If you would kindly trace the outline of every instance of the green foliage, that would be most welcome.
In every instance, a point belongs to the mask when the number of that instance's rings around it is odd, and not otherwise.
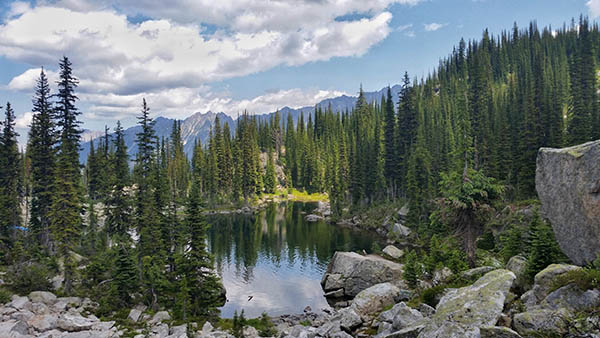
[[[429,244],[429,248],[427,256],[423,260],[425,271],[431,274],[438,268],[447,267],[451,269],[455,273],[466,270],[468,266],[465,260],[464,254],[453,240],[449,239],[441,240],[438,234],[431,237]]]
[[[583,291],[589,290],[596,289],[600,288],[600,270],[592,268],[585,268],[581,269],[578,269],[566,272],[567,273],[562,274],[556,278],[552,285],[552,291],[573,283],[579,287]]]
[[[232,328],[232,334],[237,338],[242,338],[244,337],[243,332],[244,326],[246,326],[247,325],[246,320],[244,314],[244,309],[238,317],[237,309],[234,313]]]
[[[438,304],[439,299],[447,287],[447,286],[443,285],[439,285],[434,287],[423,290],[421,294],[421,302],[433,307],[434,307]]]
[[[492,250],[496,247],[494,235],[490,230],[484,232],[477,242],[477,248],[485,250]]]
[[[5,304],[12,300],[11,299],[12,293],[9,291],[3,288],[0,288],[0,304]]]
[[[450,228],[454,229],[455,233],[463,239],[463,245],[469,266],[474,267],[476,258],[476,241],[489,217],[490,213],[493,209],[492,203],[504,193],[504,186],[497,184],[495,179],[484,175],[482,171],[478,171],[471,169],[466,169],[461,176],[457,171],[449,174],[442,174],[440,185],[442,197],[437,202],[439,209],[432,215],[432,219],[438,217]]]
[[[52,276],[51,272],[45,265],[38,263],[23,263],[25,264],[14,265],[9,268],[7,275],[7,280],[11,287],[16,293],[23,294],[27,294],[33,291],[47,291],[51,290],[52,286],[50,279]]]
[[[417,259],[417,255],[415,251],[412,250],[407,253],[404,267],[403,278],[407,283],[410,288],[416,288],[418,284],[418,279],[422,276],[422,271],[421,266]]]
[[[553,263],[557,263],[564,260],[564,255],[560,249],[555,239],[553,230],[546,222],[542,221],[538,214],[536,213],[530,227],[530,253],[528,261],[527,274],[532,279],[539,272],[544,269],[549,265]]]
[[[502,250],[501,248],[500,253],[506,263],[511,257],[523,253],[524,249],[524,241],[522,237],[522,230],[517,226],[512,226],[500,236],[500,241],[502,245]]]

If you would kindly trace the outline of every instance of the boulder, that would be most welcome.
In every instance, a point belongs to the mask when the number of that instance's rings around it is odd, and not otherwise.
[[[58,316],[55,314],[44,314],[42,315],[37,315],[33,317],[28,320],[27,324],[34,329],[39,332],[44,332],[56,328]]]
[[[128,315],[127,319],[131,320],[133,322],[137,322],[139,319],[142,313],[143,312],[137,309],[131,309],[131,310]]]
[[[421,303],[417,308],[419,312],[425,316],[426,317],[431,317],[435,312],[435,308],[432,307],[427,304],[423,303]]]
[[[432,277],[432,281],[433,285],[438,285],[443,283],[449,279],[453,274],[452,270],[447,267],[443,267],[443,268],[435,270]]]
[[[426,326],[420,337],[479,337],[479,327],[495,325],[502,313],[506,297],[516,277],[511,271],[500,269],[489,272],[479,279],[472,285],[456,289],[450,289],[441,299],[436,308],[436,312],[431,316],[431,320]]]
[[[566,308],[574,312],[590,311],[591,310],[600,307],[600,290],[596,289],[583,291],[575,284],[568,284],[550,293],[540,304],[541,308],[554,309]]]
[[[491,266],[481,266],[483,267],[472,268],[474,269],[467,270],[461,273],[462,278],[471,279],[478,278],[491,271],[497,269]]]
[[[0,337],[10,337],[24,335],[28,334],[28,329],[27,325],[24,321],[14,320],[9,320],[0,322]]]
[[[509,328],[501,326],[484,326],[480,328],[480,334],[481,338],[521,338],[521,336],[516,332]]]
[[[29,298],[25,296],[21,297],[21,296],[14,295],[13,294],[11,302],[7,305],[18,310],[25,309],[29,307],[30,303]]]
[[[94,324],[94,321],[88,319],[84,317],[77,313],[64,313],[58,318],[56,323],[58,328],[65,331],[74,332],[90,330]]]
[[[390,231],[391,234],[398,237],[409,237],[412,233],[412,231],[401,223],[395,223],[392,227]]]
[[[51,312],[50,308],[46,305],[43,303],[31,303],[30,308],[33,313],[39,315],[47,314]]]
[[[187,325],[183,324],[183,325],[174,326],[170,328],[169,333],[169,338],[187,338]],[[249,337],[251,336],[245,335],[245,337]],[[245,331],[244,329],[244,333],[246,333]]]
[[[534,335],[563,336],[567,331],[568,326],[572,316],[568,310],[564,309],[555,310],[543,309],[535,309],[533,310],[516,314],[513,319],[513,325],[516,331],[523,336]]]
[[[352,301],[351,308],[361,317],[364,322],[370,322],[375,316],[386,308],[396,303],[397,297],[401,295],[401,290],[396,286],[388,282],[374,285],[360,292]]]
[[[526,272],[527,271],[528,261],[525,257],[518,255],[510,258],[506,265],[506,269],[510,270],[515,274],[516,278],[514,286],[517,288],[522,290],[527,289],[528,285],[528,280]]]
[[[322,216],[313,214],[310,214],[306,216],[305,219],[307,222],[315,222],[325,219]]]
[[[348,332],[351,332],[362,324],[362,320],[361,318],[352,307],[348,307],[342,309],[337,313],[341,315],[340,326],[342,329]]]
[[[598,163],[600,159],[600,140],[562,149],[542,148],[538,151],[536,174],[536,189],[541,202],[541,215],[550,221],[558,242],[562,250],[575,264],[582,265],[590,263],[597,258],[600,253],[600,191],[600,167]]]
[[[259,337],[259,333],[258,333],[257,329],[251,326],[247,326],[243,328],[243,337],[246,338],[255,338]]]
[[[53,305],[57,300],[57,296],[52,293],[44,291],[34,291],[29,294],[29,298],[31,302],[38,303],[42,303],[48,306],[49,306]]]
[[[389,328],[394,331],[397,331],[413,325],[414,324],[420,321],[423,321],[424,317],[420,312],[407,306],[404,302],[396,304],[389,310],[380,313],[377,319],[381,323],[387,323],[391,324]]]
[[[213,331],[214,327],[212,325],[209,321],[206,321],[202,327],[202,334],[206,335]]]
[[[171,317],[167,311],[158,311],[153,317],[151,321],[149,322],[154,323],[159,323],[165,321],[171,320]]]
[[[570,271],[576,270],[582,268],[577,266],[564,264],[551,264],[543,270],[536,274],[534,278],[534,287],[521,296],[521,300],[528,310],[540,303],[548,295],[554,284],[556,278]]]
[[[423,330],[425,326],[423,325],[415,325],[417,326],[412,326],[392,333],[384,336],[386,338],[415,338],[419,337],[419,335]]]
[[[404,251],[392,245],[388,245],[381,251],[385,254],[390,257],[394,259],[399,259],[404,255]]]
[[[362,256],[356,253],[350,252],[336,252],[333,257],[329,265],[321,283],[325,292],[331,296],[354,297],[360,292],[374,285],[392,281],[401,281],[402,277],[403,265],[389,261],[377,256]],[[332,294],[332,292],[342,290],[344,291]]]

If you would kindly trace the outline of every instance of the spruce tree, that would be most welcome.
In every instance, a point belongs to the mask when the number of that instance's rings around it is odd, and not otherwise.
[[[14,129],[15,123],[15,116],[10,103],[6,103],[5,118],[2,124],[2,132],[0,135],[0,244],[4,251],[11,247],[16,239],[16,227],[21,226],[20,201],[20,189],[21,159],[17,145],[17,134]]]
[[[74,91],[78,84],[78,80],[72,74],[72,64],[66,56],[59,63],[60,71],[58,85],[56,108],[57,124],[60,129],[59,150],[57,157],[57,165],[54,177],[54,191],[50,213],[51,227],[57,251],[64,261],[64,290],[69,295],[72,291],[72,285],[75,272],[75,265],[71,252],[77,246],[81,232],[82,194],[79,155],[79,140],[81,131],[77,117],[81,114],[74,104],[78,98],[74,95]]]
[[[33,100],[33,110],[32,122],[30,127],[27,148],[27,155],[30,162],[31,178],[31,197],[30,228],[36,243],[48,249],[50,245],[50,220],[49,216],[53,193],[52,189],[56,164],[56,152],[57,134],[53,117],[54,113],[51,101],[50,88],[46,74],[42,68],[36,84],[35,94]]]
[[[128,191],[130,183],[130,174],[127,148],[124,139],[124,132],[119,120],[117,121],[113,141],[113,146],[115,150],[111,163],[113,173],[110,178],[110,190],[105,206],[107,232],[111,237],[116,235],[123,239],[128,239],[127,232],[130,228],[132,220],[132,212],[131,197]]]

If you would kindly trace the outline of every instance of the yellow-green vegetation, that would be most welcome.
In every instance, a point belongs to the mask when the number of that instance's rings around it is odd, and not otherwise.
[[[11,292],[3,288],[0,288],[0,304],[4,304],[10,301],[11,299]]]
[[[361,227],[368,229],[375,229],[382,226],[386,218],[390,218],[396,214],[396,210],[399,210],[406,202],[403,200],[398,200],[396,201],[384,201],[376,204],[364,206],[359,205],[355,205],[347,212],[343,214],[341,218],[345,219],[354,217],[355,216],[360,216],[361,220]]]
[[[260,336],[265,337],[275,336],[277,332],[276,331],[275,327],[266,313],[262,313],[261,317],[249,319],[243,319],[243,326],[251,326],[257,329]],[[226,318],[220,318],[216,324],[216,325],[220,330],[233,332],[232,331],[234,328],[234,320]]]
[[[567,272],[557,277],[552,286],[552,291],[556,290],[562,287],[572,283],[576,284],[580,289],[585,290],[600,288],[600,270],[595,269],[591,268],[586,268],[582,269],[578,269]]]
[[[304,191],[300,191],[296,189],[289,189],[288,192],[288,200],[303,202],[309,202],[328,201],[328,195],[325,193],[316,193],[310,194]]]

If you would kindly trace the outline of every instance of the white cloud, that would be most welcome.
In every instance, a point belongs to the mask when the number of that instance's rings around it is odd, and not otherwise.
[[[423,0],[322,0],[275,1],[249,0],[196,1],[176,0],[164,3],[147,0],[128,0],[116,2],[93,0],[39,0],[33,8],[26,2],[13,4],[13,13],[0,24],[0,55],[34,67],[12,79],[7,86],[11,90],[32,91],[41,65],[53,67],[64,54],[73,62],[74,73],[80,80],[78,95],[89,107],[86,112],[88,118],[129,117],[138,113],[142,96],[153,102],[153,111],[182,114],[208,109],[237,114],[243,105],[261,112],[278,105],[313,104],[307,95],[278,99],[276,94],[264,94],[260,100],[233,101],[226,95],[210,93],[209,83],[264,71],[280,65],[297,65],[339,57],[361,56],[389,35],[392,16],[386,9],[393,3],[413,5]],[[137,23],[128,22],[127,15],[139,15],[154,18]],[[337,20],[341,15],[362,14],[360,19]],[[218,25],[213,33],[206,33],[206,24]],[[56,73],[48,71],[51,82]]]
[[[41,68],[32,68],[17,76],[12,79],[9,83],[7,87],[8,89],[21,91],[32,92],[36,85],[36,81],[39,79]],[[55,88],[55,84],[58,79],[58,73],[50,70],[44,70],[48,79],[51,88]]]
[[[29,128],[30,125],[32,121],[33,113],[31,112],[26,112],[21,116],[15,119],[15,126],[18,128]]]
[[[424,23],[424,27],[425,31],[436,31],[442,28],[448,24],[443,24],[437,23],[433,22],[435,23],[425,24]]]
[[[588,8],[588,10],[592,18],[595,18],[600,17],[600,0],[590,0],[588,1],[587,1],[586,5]]]

